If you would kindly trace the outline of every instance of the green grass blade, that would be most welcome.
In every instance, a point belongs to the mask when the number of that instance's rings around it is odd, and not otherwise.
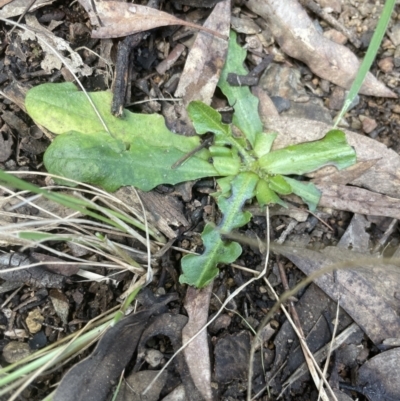
[[[358,71],[357,75],[352,84],[340,113],[336,119],[334,126],[335,129],[347,111],[349,107],[358,93],[362,85],[367,74],[368,73],[375,58],[385,33],[396,2],[396,0],[386,0],[383,10],[374,33],[365,56]]]

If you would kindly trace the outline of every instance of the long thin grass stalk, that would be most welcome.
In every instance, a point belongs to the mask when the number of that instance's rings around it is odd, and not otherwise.
[[[366,76],[369,71],[377,53],[385,33],[395,6],[396,0],[386,0],[385,4],[374,33],[364,58],[357,73],[356,77],[347,95],[343,106],[334,123],[334,128],[336,128],[352,103],[359,91],[364,81]]]

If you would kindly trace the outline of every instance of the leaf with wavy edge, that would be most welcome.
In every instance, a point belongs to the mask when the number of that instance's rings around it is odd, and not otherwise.
[[[202,255],[187,255],[182,258],[181,264],[183,273],[180,277],[180,282],[195,286],[201,288],[210,283],[218,274],[217,264],[225,264],[234,262],[240,255],[242,251],[241,246],[236,242],[225,241],[221,237],[221,233],[230,232],[234,229],[247,224],[251,217],[250,212],[242,212],[242,208],[247,199],[251,199],[254,195],[254,190],[259,179],[257,175],[252,173],[241,173],[231,181],[232,195],[227,199],[221,195],[217,200],[219,206],[223,214],[223,219],[217,227],[207,224],[202,234],[202,238],[205,249]]]

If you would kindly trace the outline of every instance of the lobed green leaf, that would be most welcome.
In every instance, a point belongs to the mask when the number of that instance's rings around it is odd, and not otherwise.
[[[25,101],[25,105],[28,113],[36,123],[45,127],[55,134],[63,134],[70,131],[75,131],[87,134],[95,134],[105,130],[84,93],[78,90],[73,83],[55,83],[50,83],[37,86],[28,91]],[[149,145],[171,147],[178,149],[184,152],[189,152],[199,145],[200,141],[198,136],[188,137],[180,136],[170,131],[165,125],[163,117],[157,114],[138,114],[125,110],[121,118],[114,117],[111,112],[112,93],[107,91],[88,93],[113,136],[129,146],[138,138],[145,140]],[[208,158],[208,154],[203,156],[204,160]]]
[[[181,264],[183,273],[180,277],[180,282],[195,286],[201,288],[207,285],[215,278],[218,273],[218,264],[223,264],[231,263],[237,259],[241,253],[241,247],[238,243],[223,240],[220,233],[229,233],[234,229],[244,225],[250,220],[251,214],[248,212],[243,213],[241,210],[246,200],[251,199],[254,195],[254,190],[259,179],[257,175],[252,173],[241,173],[231,181],[231,195],[228,199],[221,195],[217,199],[218,204],[223,214],[223,218],[221,222],[217,227],[207,224],[202,234],[202,238],[205,249],[201,255],[187,255],[182,258]]]
[[[348,167],[356,162],[356,154],[353,148],[347,143],[345,135],[341,130],[330,130],[322,140],[289,146],[285,148],[270,152],[258,160],[260,168],[269,174],[277,174],[288,175],[293,174],[300,175],[311,172],[327,165],[333,165],[340,169]]]
[[[229,104],[234,108],[235,112],[233,118],[233,124],[242,131],[252,146],[255,144],[257,134],[263,132],[263,125],[258,113],[258,100],[251,92],[248,86],[243,86],[239,87],[231,86],[227,81],[228,73],[234,73],[245,76],[248,72],[243,64],[246,57],[246,50],[241,47],[237,42],[236,33],[231,30],[227,57],[224,67],[222,71],[218,85],[224,94],[228,99]]]

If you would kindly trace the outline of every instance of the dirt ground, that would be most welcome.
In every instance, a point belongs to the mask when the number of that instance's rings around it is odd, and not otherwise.
[[[359,94],[339,127],[356,133],[349,143],[362,153],[356,169],[346,178],[310,176],[324,193],[316,213],[310,213],[298,197],[288,197],[289,209],[272,205],[268,225],[264,211],[252,203],[245,206],[254,215],[251,221],[236,233],[244,251],[235,264],[223,266],[206,295],[179,283],[180,260],[186,252],[202,252],[201,234],[206,223],[221,218],[211,195],[216,185],[213,179],[159,187],[148,193],[139,192],[151,223],[164,237],[169,246],[153,241],[155,276],[136,306],[142,311],[153,307],[157,312],[144,316],[138,325],[147,326],[127,363],[117,400],[140,400],[139,394],[182,344],[182,329],[209,301],[209,307],[198,321],[214,318],[224,301],[238,288],[263,269],[267,253],[266,240],[269,230],[271,249],[266,277],[253,282],[231,300],[209,327],[200,353],[209,353],[208,376],[202,372],[203,365],[191,353],[169,365],[148,400],[245,400],[247,394],[249,365],[252,359],[252,396],[262,400],[296,400],[317,400],[319,392],[306,364],[299,339],[282,308],[274,311],[267,323],[263,320],[276,303],[274,292],[279,296],[324,266],[334,265],[336,270],[303,286],[284,303],[322,369],[333,334],[339,342],[332,350],[325,375],[338,400],[400,400],[398,336],[400,305],[398,268],[384,264],[391,258],[395,266],[400,240],[397,223],[400,207],[400,156],[400,104],[400,8],[397,4],[371,72],[381,86],[372,86],[372,94]],[[121,305],[121,297],[140,273],[107,267],[108,258],[65,241],[48,241],[47,248],[25,249],[24,244],[8,238],[2,228],[0,239],[0,364],[3,368],[82,329],[87,323]],[[61,52],[69,60],[80,55],[74,69],[86,91],[113,90],[119,105],[137,113],[158,113],[164,115],[168,128],[180,135],[193,135],[183,103],[169,101],[186,77],[197,77],[200,82],[185,84],[194,100],[202,80],[198,77],[214,69],[214,58],[200,71],[184,72],[197,31],[176,25],[153,28],[137,35],[135,45],[123,38],[92,38],[92,23],[82,1],[38,1],[24,16],[23,7],[8,14],[4,5],[0,17],[16,20],[22,15],[21,24],[46,28],[56,38],[64,39],[70,48]],[[275,58],[257,77],[251,88],[268,110],[259,108],[267,129],[284,131],[289,136],[298,134],[298,141],[312,140],[313,131],[331,126],[345,99],[345,89],[312,71],[321,70],[291,56],[289,37],[276,35],[290,28],[290,13],[285,24],[275,28],[246,1],[162,1],[157,8],[200,25],[217,9],[215,30],[226,23],[238,33],[238,42],[248,50],[246,66],[250,72],[269,54]],[[74,81],[70,71],[31,34],[0,21],[0,169],[8,171],[33,173],[22,178],[45,188],[55,183],[44,176],[43,154],[55,136],[37,124],[25,113],[24,100],[27,90],[40,84]],[[384,1],[320,0],[295,2],[306,12],[319,35],[344,46],[360,59],[365,55]],[[93,343],[78,355],[40,374],[15,399],[32,401],[46,399],[70,368],[93,352]],[[78,276],[79,267],[65,265],[48,276],[2,275],[5,268],[39,260],[63,262],[62,252],[87,261],[89,270],[104,279]],[[42,212],[28,203],[11,211],[10,192],[0,186],[0,228],[44,217]],[[129,236],[111,231],[106,238],[137,252],[139,266],[146,266],[146,246]],[[228,123],[233,112],[222,92],[216,87],[208,98]],[[106,354],[124,355],[127,342],[121,333],[112,339]],[[65,209],[42,199],[37,205],[60,216],[68,213]],[[127,187],[115,195],[124,202],[138,202]],[[250,349],[258,329],[262,346]],[[117,93],[121,79],[127,83],[126,93]],[[208,390],[199,390],[197,380],[210,383]],[[58,227],[52,233],[69,232]],[[322,58],[321,48],[312,51]],[[334,64],[328,51],[324,56]],[[347,79],[345,70],[338,79]],[[94,227],[82,228],[94,233]],[[101,364],[113,363],[105,358]]]

